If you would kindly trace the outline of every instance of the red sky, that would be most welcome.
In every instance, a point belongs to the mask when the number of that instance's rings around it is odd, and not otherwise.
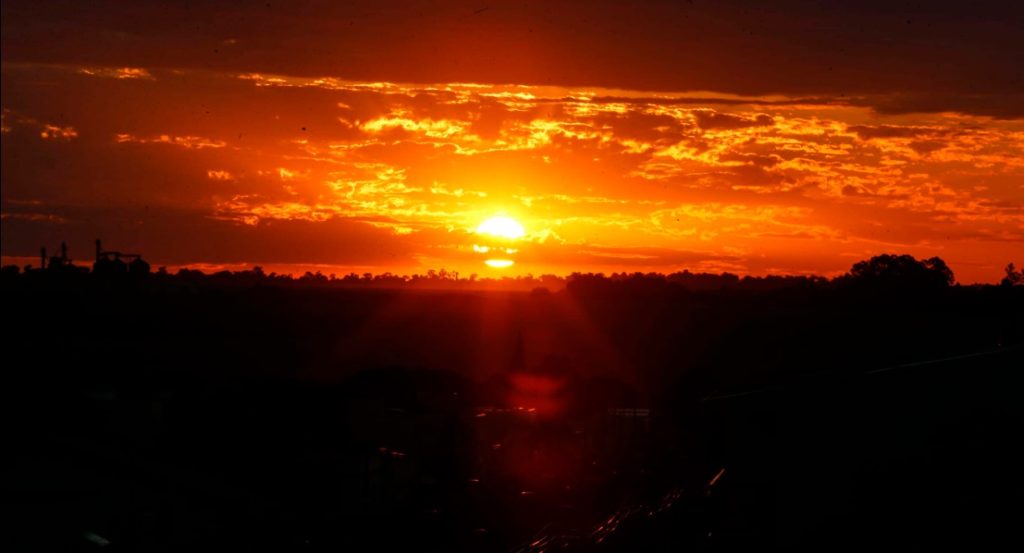
[[[155,265],[240,266],[258,264],[281,271],[412,272],[441,268],[488,274],[631,270],[834,274],[869,256],[889,251],[944,258],[962,282],[993,281],[1024,251],[1024,19],[1014,3],[864,2],[853,8],[816,2],[695,2],[447,3],[440,9],[430,3],[192,3],[165,7],[150,3],[4,2],[2,17],[2,251],[5,261],[21,261],[66,239],[75,257],[86,261],[96,236],[118,249],[142,252]],[[513,217],[526,228],[511,269],[488,269],[473,248],[479,223],[498,213]]]

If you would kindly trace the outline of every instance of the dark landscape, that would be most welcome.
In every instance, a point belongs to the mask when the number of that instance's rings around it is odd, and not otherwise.
[[[473,284],[436,278],[433,283],[373,285],[371,281],[274,278],[256,271],[217,273],[90,272],[53,261],[48,271],[3,269],[6,312],[20,315],[5,332],[6,402],[15,441],[5,485],[16,503],[17,541],[22,547],[164,551],[188,549],[331,550],[349,547],[428,551],[527,551],[740,550],[771,542],[785,548],[993,547],[1015,540],[1021,493],[1021,369],[1024,358],[1024,287],[1012,285],[1012,270],[1002,285],[952,287],[941,265],[889,255],[866,261],[841,278],[748,278],[703,274],[572,275],[557,290],[475,290]]]

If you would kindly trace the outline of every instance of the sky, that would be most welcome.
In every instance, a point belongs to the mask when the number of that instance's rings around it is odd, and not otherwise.
[[[869,256],[890,252],[945,259],[961,283],[997,282],[1006,263],[1024,261],[1024,8],[1013,2],[667,2],[594,1],[582,2],[184,2],[4,2],[2,6],[2,262],[34,263],[41,245],[53,251],[66,240],[73,259],[88,264],[96,237],[112,249],[142,253],[154,266],[238,269],[255,265],[280,272],[421,272],[440,268],[484,276],[609,271],[726,271],[742,274],[837,274]],[[500,245],[475,231],[495,215],[520,222],[525,236]],[[480,246],[510,248],[514,266],[489,268]]]

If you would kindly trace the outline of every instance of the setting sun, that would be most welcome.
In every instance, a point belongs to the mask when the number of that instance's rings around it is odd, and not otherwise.
[[[514,265],[514,261],[507,259],[489,259],[484,262],[488,267],[497,268],[505,268],[510,267]]]
[[[483,222],[477,227],[476,233],[511,240],[517,239],[522,237],[526,234],[523,226],[513,219],[506,216],[496,216],[488,219]]]
[[[511,248],[507,242],[521,238],[526,234],[523,226],[511,217],[499,215],[490,218],[481,223],[476,229],[476,233],[484,238],[484,244],[473,244],[473,251],[486,254],[504,254],[510,256],[518,252],[517,248]],[[489,268],[502,269],[510,267],[516,263],[513,259],[506,257],[497,258],[489,257],[484,262]]]

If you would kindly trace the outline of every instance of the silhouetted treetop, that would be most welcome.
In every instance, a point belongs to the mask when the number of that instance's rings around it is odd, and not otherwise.
[[[428,271],[424,274],[401,275],[388,272],[339,275],[308,271],[300,275],[266,272],[259,266],[239,271],[222,270],[210,273],[185,266],[172,273],[161,267],[156,272],[137,255],[103,252],[90,270],[56,256],[44,272],[30,265],[23,271],[17,266],[4,266],[2,274],[5,281],[38,281],[44,273],[50,280],[87,282],[96,277],[121,282],[119,275],[132,275],[131,281],[146,282],[151,285],[280,286],[457,290],[498,290],[530,292],[541,288],[555,293],[566,288],[571,294],[598,295],[612,292],[634,297],[693,292],[750,292],[818,290],[852,287],[895,290],[933,290],[947,288],[955,283],[953,271],[938,257],[917,259],[910,255],[884,254],[854,264],[848,272],[835,278],[813,275],[787,275],[741,276],[730,273],[695,273],[685,270],[671,273],[641,272],[589,273],[575,272],[564,277],[551,274],[484,277],[474,274],[466,276],[444,269]],[[1024,272],[1011,263],[1006,268],[1000,284],[1006,286],[1024,285]]]
[[[1005,276],[1000,282],[1001,285],[1006,286],[1024,286],[1024,269],[1016,269],[1014,263],[1010,262],[1005,268]]]
[[[866,284],[888,287],[911,288],[939,288],[951,286],[955,281],[953,273],[942,259],[935,257],[919,260],[910,255],[900,255],[884,254],[854,264],[848,274],[839,279],[845,283]]]

